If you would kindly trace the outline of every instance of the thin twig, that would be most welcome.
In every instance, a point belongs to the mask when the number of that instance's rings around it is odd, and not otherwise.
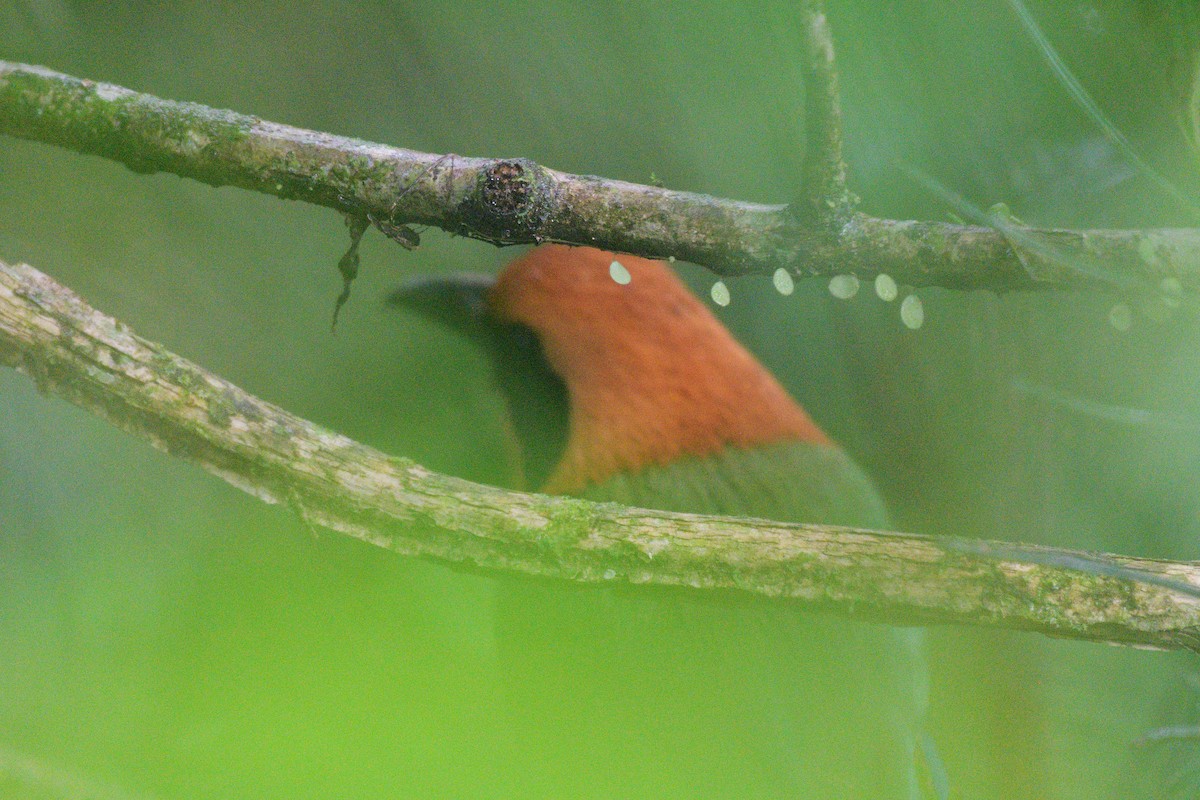
[[[814,225],[828,224],[835,228],[850,217],[859,199],[849,191],[847,184],[847,167],[843,157],[842,114],[832,35],[824,10],[824,3],[819,0],[808,0],[800,7],[805,47],[803,63],[806,145],[802,173],[803,185],[795,207],[799,217]]]

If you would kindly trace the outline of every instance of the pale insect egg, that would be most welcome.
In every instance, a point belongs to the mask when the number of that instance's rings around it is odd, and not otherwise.
[[[631,276],[626,267],[616,260],[612,260],[609,269],[609,274],[613,281],[620,285],[625,285],[629,284],[631,280]]]
[[[857,277],[850,275],[836,275],[829,281],[829,291],[835,297],[842,300],[853,298],[857,293],[860,287],[860,283]]]
[[[898,296],[898,288],[896,282],[887,274],[881,273],[875,278],[874,285],[875,292],[880,299],[886,302],[890,302]]]
[[[781,294],[785,296],[791,295],[794,290],[794,282],[792,277],[784,268],[779,268],[774,272],[773,279],[773,284],[776,290]]]
[[[728,305],[731,299],[729,290],[723,281],[718,280],[713,285],[710,292],[713,302],[719,306],[723,307]]]
[[[924,314],[923,303],[917,295],[913,294],[906,297],[901,303],[900,312],[901,319],[904,325],[910,329],[914,330],[918,329],[923,325],[924,319]]]

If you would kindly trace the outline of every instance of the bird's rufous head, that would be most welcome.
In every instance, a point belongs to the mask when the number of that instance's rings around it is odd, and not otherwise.
[[[667,463],[684,456],[703,457],[727,447],[744,448],[790,440],[829,444],[829,440],[772,376],[730,333],[663,262],[627,255],[617,256],[593,248],[544,244],[512,262],[486,295],[490,311],[501,320],[529,327],[537,336],[550,367],[565,383],[569,400],[568,432],[564,454],[543,488],[547,492],[570,493],[623,472]],[[609,272],[616,259],[631,277],[627,283],[618,283]]]

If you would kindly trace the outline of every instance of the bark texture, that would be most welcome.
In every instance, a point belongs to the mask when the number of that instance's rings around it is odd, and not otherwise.
[[[269,404],[136,334],[31,266],[0,263],[0,362],[32,377],[44,393],[65,398],[171,454],[189,460],[263,501],[289,504],[310,521],[400,553],[508,571],[590,583],[622,582],[734,592],[893,622],[973,624],[1038,631],[1055,636],[1156,647],[1200,649],[1200,565],[1115,556],[1097,556],[1048,548],[739,518],[713,517],[643,510],[585,500],[505,491],[434,473],[406,459],[386,455]]]

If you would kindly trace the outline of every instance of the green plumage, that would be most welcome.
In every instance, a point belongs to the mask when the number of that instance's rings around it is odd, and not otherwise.
[[[759,517],[783,521],[822,523],[880,529],[886,527],[886,513],[881,499],[864,472],[840,449],[804,442],[786,442],[749,449],[728,448],[717,454],[702,458],[687,457],[663,466],[647,468],[633,475],[622,473],[579,494],[589,499],[612,501],[628,505],[693,513]]]
[[[644,587],[600,589],[510,580],[501,596],[501,642],[514,687],[508,698],[521,718],[520,753],[539,752],[545,756],[534,794],[609,797],[819,797],[888,799],[918,797],[917,744],[926,691],[917,632],[861,623],[734,595],[714,596]],[[588,498],[667,510],[726,514],[879,528],[887,521],[880,498],[863,472],[840,449],[793,442],[681,461],[614,478],[583,493]]]

